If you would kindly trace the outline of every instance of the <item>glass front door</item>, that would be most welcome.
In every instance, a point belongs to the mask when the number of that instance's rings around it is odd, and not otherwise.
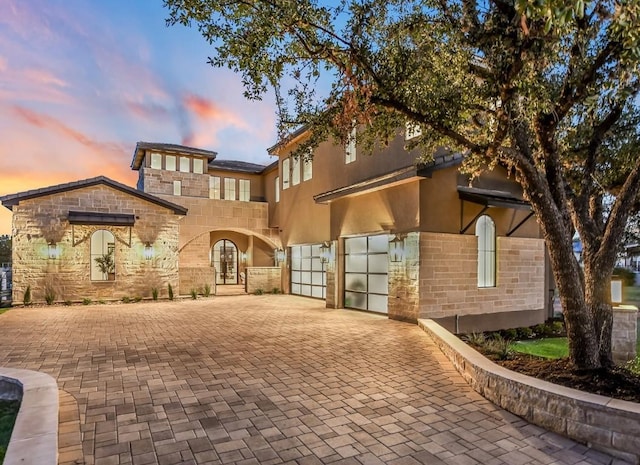
[[[220,285],[229,284],[238,284],[238,249],[232,241],[228,240],[219,240],[213,247],[213,263],[216,273],[216,284]]]

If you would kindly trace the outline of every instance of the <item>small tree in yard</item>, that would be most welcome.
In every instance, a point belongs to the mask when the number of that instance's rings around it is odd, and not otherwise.
[[[371,149],[394,138],[407,120],[421,126],[422,136],[406,148],[419,150],[427,160],[438,146],[466,154],[463,169],[474,176],[499,164],[507,168],[519,182],[536,215],[545,240],[565,313],[571,358],[576,368],[592,369],[611,365],[611,310],[609,285],[616,254],[629,215],[637,210],[640,185],[640,157],[637,153],[639,112],[640,2],[636,0],[585,2],[506,0],[366,0],[335,2],[273,0],[261,1],[166,0],[170,24],[196,24],[215,51],[210,63],[242,72],[247,97],[258,98],[274,86],[283,136],[302,123],[310,129],[311,138],[299,148],[298,155],[331,135],[344,143],[355,122],[360,129],[357,136],[360,146]],[[572,254],[572,237],[577,230],[583,242],[583,270]],[[326,79],[332,83],[324,95],[318,93]]]

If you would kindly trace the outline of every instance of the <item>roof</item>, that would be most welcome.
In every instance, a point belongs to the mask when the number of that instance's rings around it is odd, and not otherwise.
[[[97,177],[41,188],[3,196],[0,197],[0,202],[11,211],[12,207],[18,205],[21,201],[70,191],[98,185],[105,185],[120,191],[171,210],[176,214],[182,215],[186,215],[188,210],[181,206],[125,185],[104,176]]]
[[[472,187],[458,186],[457,191],[458,189],[459,198],[470,202],[482,205],[486,207],[500,207],[529,210],[531,209],[530,204],[526,201],[509,192],[503,191],[475,188]]]
[[[305,124],[299,128],[289,134],[285,137],[282,138],[278,141],[272,146],[267,149],[268,155],[275,155],[277,150],[278,149],[290,143],[297,138],[304,134],[309,128],[309,126]]]
[[[68,211],[68,219],[70,224],[98,225],[121,226],[133,226],[135,223],[135,215],[131,214],[103,213],[95,212],[73,211]]]
[[[145,150],[149,150],[161,152],[166,152],[199,156],[205,157],[210,161],[216,158],[217,152],[206,150],[180,145],[163,143],[141,142],[137,142],[136,147],[133,154],[133,158],[131,164],[131,169],[138,170],[140,169]]]
[[[229,160],[213,160],[208,163],[209,168],[227,171],[244,172],[254,174],[258,174],[262,173],[266,169],[265,165],[258,164],[241,161]]]
[[[418,166],[418,175],[421,176],[430,178],[433,172],[443,169],[461,164],[464,159],[464,155],[460,153],[447,151],[443,148],[440,148],[434,156],[432,160],[426,163],[423,163]]]

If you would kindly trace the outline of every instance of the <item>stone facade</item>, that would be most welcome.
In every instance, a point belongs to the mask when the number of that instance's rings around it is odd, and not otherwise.
[[[156,195],[160,194],[169,195],[173,195],[174,191],[174,181],[181,181],[181,195],[191,197],[201,197],[208,198],[209,194],[209,178],[208,174],[189,173],[177,171],[171,171],[149,168],[151,167],[145,167],[140,170],[144,170],[142,178],[144,181],[144,191]]]
[[[638,309],[635,306],[625,305],[624,306],[614,307],[613,312],[612,345],[612,354],[615,363],[620,364],[636,358]]]
[[[246,292],[252,294],[258,291],[269,293],[277,288],[280,293],[281,291],[281,267],[246,267]]]
[[[420,281],[419,277],[420,271],[420,233],[415,232],[407,234],[404,240],[404,256],[402,260],[398,262],[389,262],[389,281],[388,312],[389,318],[413,323],[417,322],[419,307],[419,300],[420,292],[419,287]]]
[[[56,301],[90,299],[94,300],[145,297],[151,296],[151,288],[165,289],[170,282],[177,294],[179,289],[178,276],[178,247],[179,217],[169,209],[105,185],[87,187],[21,201],[13,210],[13,302],[21,303],[26,290],[30,285],[33,302],[45,301],[45,288],[52,288],[56,295]],[[115,237],[115,281],[91,281],[90,237],[96,230],[109,230]],[[134,226],[70,225],[67,218],[69,210],[86,212],[132,214],[136,218]],[[58,246],[59,258],[51,259],[48,254],[48,245],[51,241]],[[144,247],[146,243],[152,244],[154,257],[148,260],[144,256]]]
[[[497,237],[497,278],[495,287],[485,288],[477,288],[477,238],[472,235],[430,233],[422,232],[420,236],[420,265],[419,282],[420,304],[420,318],[441,318],[465,315],[478,315],[503,312],[531,312],[538,315],[545,305],[545,252],[543,240],[530,238]]]

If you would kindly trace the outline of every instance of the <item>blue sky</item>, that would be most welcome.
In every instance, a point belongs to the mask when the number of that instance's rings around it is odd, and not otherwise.
[[[130,185],[135,185],[136,174],[129,167],[136,141],[175,143],[218,151],[220,159],[233,159],[265,164],[271,162],[265,150],[276,140],[275,106],[269,95],[261,103],[244,99],[240,77],[225,69],[214,68],[206,63],[212,50],[195,28],[165,27],[166,12],[160,0],[108,0],[0,0],[0,138],[0,195],[101,175],[105,175]],[[10,211],[2,207],[0,211],[0,234],[10,234]]]

